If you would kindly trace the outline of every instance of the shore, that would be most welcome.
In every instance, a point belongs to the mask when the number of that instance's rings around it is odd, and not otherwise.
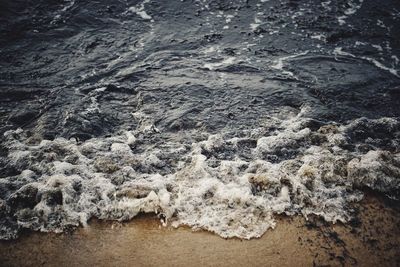
[[[396,207],[387,203],[381,196],[368,194],[361,203],[355,204],[358,211],[357,218],[346,225],[340,224],[332,225],[313,217],[307,221],[301,217],[290,217],[282,216],[278,218],[276,228],[268,231],[259,239],[248,240],[230,239],[226,240],[214,234],[203,231],[194,232],[190,229],[183,227],[177,229],[160,226],[159,220],[153,215],[142,215],[127,223],[107,222],[92,220],[87,227],[68,233],[59,234],[26,232],[17,240],[0,242],[0,266],[152,266],[315,266],[400,266],[400,214]]]

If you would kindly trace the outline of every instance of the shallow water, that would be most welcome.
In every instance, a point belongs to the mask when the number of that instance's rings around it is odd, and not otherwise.
[[[267,229],[275,226],[274,215],[318,215],[330,222],[347,222],[354,214],[350,204],[363,198],[362,188],[367,187],[397,199],[400,181],[400,120],[399,36],[400,6],[396,1],[271,1],[105,1],[98,3],[77,1],[16,1],[0,4],[0,130],[1,134],[0,167],[0,239],[15,239],[22,228],[59,232],[85,223],[92,217],[110,220],[128,220],[142,212],[157,212],[163,223],[205,229],[226,237],[252,238],[261,236]]]

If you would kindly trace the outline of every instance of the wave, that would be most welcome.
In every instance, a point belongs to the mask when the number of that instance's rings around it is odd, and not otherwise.
[[[313,130],[313,120],[306,117],[307,108],[298,114],[273,123],[277,129],[265,135],[258,129],[231,136],[219,134],[209,135],[207,139],[189,144],[171,141],[160,144],[146,143],[146,137],[158,134],[158,130],[152,125],[106,138],[93,138],[82,142],[60,138],[38,141],[22,130],[5,132],[8,154],[5,158],[7,168],[20,173],[0,180],[1,204],[0,239],[15,238],[22,228],[44,231],[60,232],[68,228],[86,224],[91,217],[108,220],[130,220],[138,214],[152,212],[157,213],[163,223],[175,226],[184,225],[214,232],[223,237],[237,237],[246,239],[260,237],[266,230],[275,226],[274,215],[279,214],[308,216],[313,213],[330,222],[346,222],[352,218],[351,202],[361,201],[363,194],[360,189],[367,187],[389,194],[398,191],[400,183],[399,121],[390,117],[373,120],[362,118],[343,125],[327,124]],[[380,129],[382,134],[367,133],[366,128]]]

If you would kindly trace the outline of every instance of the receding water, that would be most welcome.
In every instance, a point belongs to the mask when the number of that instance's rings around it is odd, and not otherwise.
[[[80,1],[35,1],[19,0],[0,2],[0,201],[0,239],[15,239],[22,228],[59,232],[84,224],[92,217],[109,220],[128,220],[140,213],[156,212],[164,224],[183,225],[209,230],[225,237],[255,238],[275,226],[274,215],[318,215],[330,222],[346,222],[354,216],[351,203],[362,200],[365,186],[395,199],[399,196],[400,176],[400,3],[396,1],[351,0],[343,1],[238,1],[160,1]]]

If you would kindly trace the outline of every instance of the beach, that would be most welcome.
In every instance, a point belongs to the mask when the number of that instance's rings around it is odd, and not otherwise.
[[[268,231],[259,239],[244,240],[236,239],[224,239],[214,234],[204,231],[193,232],[190,228],[162,227],[156,215],[143,215],[123,223],[92,220],[87,227],[78,229],[70,233],[57,234],[47,233],[25,233],[16,241],[1,241],[0,246],[0,261],[2,266],[398,266],[400,253],[400,217],[395,208],[385,202],[381,196],[370,195],[358,205],[359,213],[356,220],[346,225],[325,223],[317,218],[311,218],[307,221],[300,217],[279,216],[276,228]]]
[[[0,266],[400,266],[400,0],[347,0],[167,0],[107,0],[95,1],[73,0],[0,0]]]

